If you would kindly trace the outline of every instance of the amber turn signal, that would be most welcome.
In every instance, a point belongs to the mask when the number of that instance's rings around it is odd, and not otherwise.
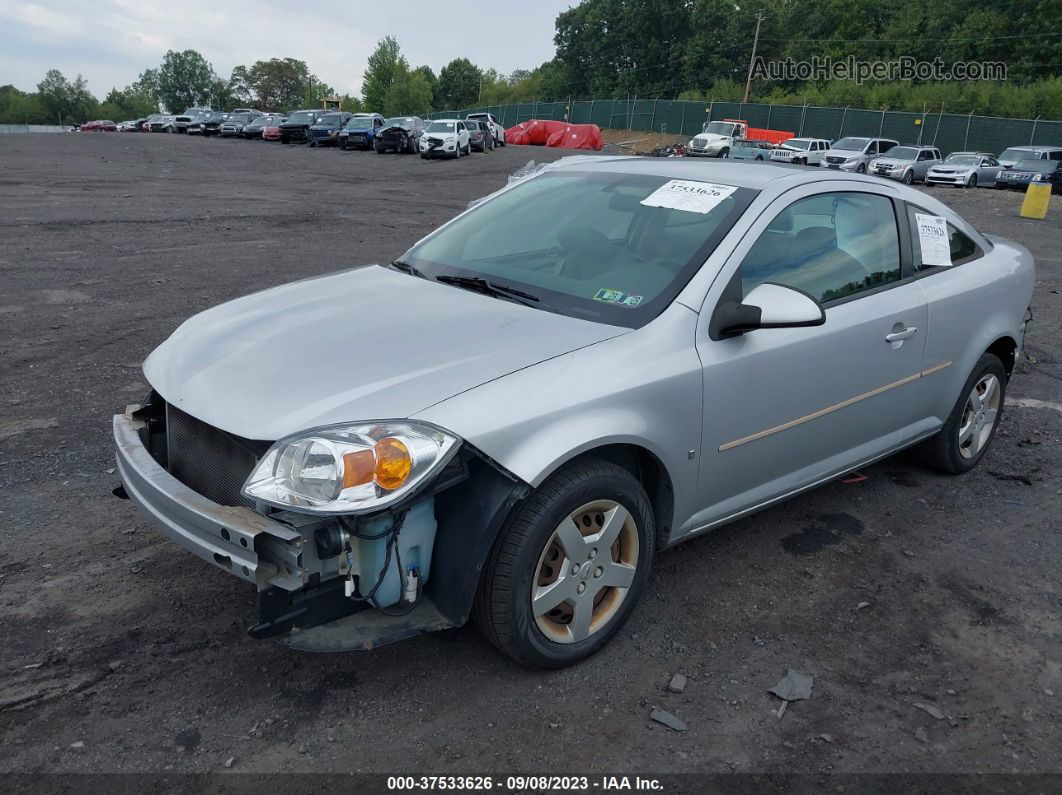
[[[407,446],[400,440],[394,437],[386,437],[377,442],[375,446],[375,482],[382,488],[388,490],[395,490],[404,484],[409,477],[412,467],[411,457]]]

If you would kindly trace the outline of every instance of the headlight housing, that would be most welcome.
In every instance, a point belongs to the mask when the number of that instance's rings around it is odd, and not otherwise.
[[[381,509],[398,502],[442,469],[456,453],[461,440],[456,436],[427,423],[404,420],[387,420],[330,426],[289,436],[275,443],[258,463],[243,486],[242,494],[250,499],[294,511],[318,514],[364,513]]]

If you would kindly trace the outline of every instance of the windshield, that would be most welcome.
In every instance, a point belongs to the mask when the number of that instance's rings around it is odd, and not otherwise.
[[[316,125],[325,126],[340,126],[343,122],[343,118],[341,114],[337,113],[326,113],[316,121]]]
[[[1023,170],[1030,171],[1045,171],[1054,170],[1052,161],[1046,161],[1038,159],[1025,159],[1017,162],[1014,166],[1014,170],[1019,171]]]
[[[441,133],[454,132],[455,128],[455,122],[434,121],[429,124],[427,128],[427,132]]]
[[[793,149],[805,150],[808,149],[811,141],[795,139],[789,139],[783,143],[783,146]]]
[[[871,139],[866,138],[846,137],[836,142],[832,147],[835,150],[844,150],[861,151],[866,147]]]
[[[415,125],[415,119],[412,117],[396,117],[385,120],[384,126],[389,127],[396,126],[400,126],[408,128],[413,128]]]
[[[304,124],[313,122],[317,114],[317,111],[297,111],[289,114],[287,121],[290,123]]]
[[[657,176],[564,171],[541,174],[478,206],[412,248],[401,258],[429,278],[452,276],[477,277],[505,287],[514,288],[538,298],[535,307],[575,317],[635,328],[643,325],[662,311],[701,265],[757,193],[753,190]]]
[[[237,123],[242,122],[246,122],[252,119],[252,115],[245,113],[238,113],[230,115],[228,120]]]
[[[979,161],[978,157],[974,155],[964,154],[952,154],[944,162],[950,165],[968,165],[973,166],[978,165]]]
[[[728,136],[732,134],[735,128],[735,124],[726,122],[710,122],[705,125],[703,131],[704,133]]]
[[[350,119],[345,126],[348,129],[367,129],[372,127],[373,117],[371,116],[357,116],[357,115],[350,118]]]
[[[1021,148],[1009,148],[1000,155],[999,159],[1009,161],[1018,161],[1030,159],[1036,157],[1035,151]]]

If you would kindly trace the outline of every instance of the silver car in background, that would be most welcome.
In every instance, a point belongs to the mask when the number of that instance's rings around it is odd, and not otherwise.
[[[1002,166],[992,153],[978,152],[953,152],[943,162],[928,169],[925,179],[926,185],[951,185],[965,187],[990,186],[994,185]]]
[[[824,154],[819,166],[826,169],[834,169],[856,173],[865,173],[871,161],[898,145],[897,141],[891,139],[864,137],[845,137],[832,144],[831,148]]]
[[[889,150],[885,156],[872,160],[867,173],[877,176],[898,180],[906,184],[924,180],[929,169],[941,162],[941,154],[935,147],[909,146],[898,146]]]
[[[388,265],[362,267],[276,287],[206,310],[183,323],[143,364],[149,397],[113,418],[123,490],[175,543],[259,589],[260,617],[249,633],[308,650],[364,649],[474,619],[491,643],[520,663],[544,668],[572,664],[599,650],[618,631],[645,591],[656,553],[918,443],[930,464],[947,473],[965,473],[984,457],[999,422],[1008,380],[1021,349],[1035,274],[1030,252],[1014,242],[983,235],[940,201],[903,185],[853,174],[783,165],[611,157],[578,159],[517,180],[437,229]]]

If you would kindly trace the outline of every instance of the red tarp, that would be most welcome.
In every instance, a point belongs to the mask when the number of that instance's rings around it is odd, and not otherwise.
[[[542,120],[530,120],[516,125],[506,130],[506,142],[518,145],[546,145],[549,138],[553,133],[564,130],[567,125],[562,121]]]
[[[550,147],[590,150],[598,151],[604,148],[600,129],[597,125],[589,124],[579,124],[577,125],[566,125],[564,129],[553,133],[547,140],[546,145]]]

